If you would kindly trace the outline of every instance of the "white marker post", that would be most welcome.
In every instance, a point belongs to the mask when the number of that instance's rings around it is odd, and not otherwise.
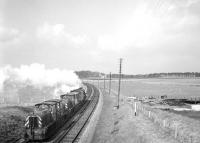
[[[137,112],[136,106],[137,107],[136,101],[135,103],[135,116],[137,115],[136,111]]]
[[[149,119],[151,116],[151,111],[149,111]]]

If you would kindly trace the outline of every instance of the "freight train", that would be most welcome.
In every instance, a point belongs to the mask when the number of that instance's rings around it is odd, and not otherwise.
[[[79,110],[86,101],[86,92],[85,88],[80,88],[72,91],[66,94],[62,95],[60,95],[60,99],[55,99],[49,100],[39,103],[35,105],[33,114],[28,116],[26,119],[25,124],[26,133],[25,134],[25,138],[29,140],[35,140],[39,141],[40,140],[44,140],[48,139],[54,135],[73,115]]]

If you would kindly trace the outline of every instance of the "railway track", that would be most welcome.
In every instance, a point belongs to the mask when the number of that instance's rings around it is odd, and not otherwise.
[[[90,102],[87,107],[82,114],[78,114],[80,115],[77,120],[78,121],[74,122],[74,125],[67,131],[66,132],[65,136],[60,138],[57,143],[75,143],[79,141],[79,138],[85,126],[88,122],[88,121],[90,118],[93,112],[94,111],[99,99],[99,92],[93,85],[92,90],[92,95],[94,96],[90,96]]]
[[[88,122],[91,116],[94,111],[99,99],[99,92],[97,88],[90,84],[87,84],[88,87],[87,92],[89,94],[88,98],[88,102],[86,102],[82,108],[66,123],[54,137],[48,141],[44,141],[47,143],[73,143],[78,142],[81,134],[85,126]],[[19,141],[16,143],[30,143],[30,141]]]

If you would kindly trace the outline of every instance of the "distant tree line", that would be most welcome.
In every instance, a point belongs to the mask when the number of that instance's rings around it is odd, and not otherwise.
[[[124,79],[131,78],[193,78],[200,77],[200,72],[173,72],[171,73],[159,73],[143,74],[132,75],[130,74],[122,74],[122,78],[126,78]],[[101,72],[85,71],[78,71],[74,72],[80,77],[78,78],[103,78],[105,74],[106,78],[109,78],[109,74],[99,73]],[[112,78],[119,78],[119,74],[112,74]]]
[[[200,73],[196,72],[175,72],[171,73],[157,73],[145,74],[129,75],[122,75],[123,78],[189,78],[200,77]],[[117,75],[114,76],[117,77],[118,77],[118,73]]]
[[[83,79],[81,78],[99,78],[104,76],[105,74],[104,73],[89,71],[75,71],[75,72],[79,77],[79,78]]]

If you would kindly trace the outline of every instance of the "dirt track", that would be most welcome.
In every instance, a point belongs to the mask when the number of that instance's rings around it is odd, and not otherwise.
[[[133,113],[133,110],[130,104],[126,103],[121,103],[120,109],[119,110],[113,109],[116,104],[115,99],[116,99],[114,94],[110,95],[109,97],[106,93],[104,96],[104,102],[102,111],[99,122],[98,122],[95,133],[93,139],[92,143],[179,143],[165,130],[160,128],[155,124],[142,115],[141,114],[135,117]]]

